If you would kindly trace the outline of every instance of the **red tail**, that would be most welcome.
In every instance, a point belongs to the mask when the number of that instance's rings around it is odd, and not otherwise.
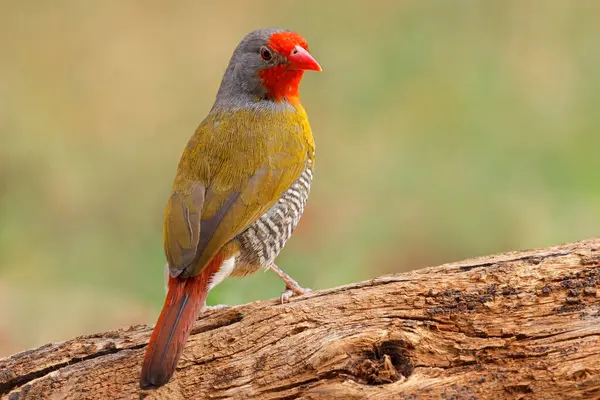
[[[141,373],[140,384],[141,389],[149,389],[159,387],[168,382],[172,376],[184,346],[188,338],[193,325],[205,303],[209,281],[212,276],[221,266],[223,259],[219,254],[197,276],[186,278],[175,278],[169,277],[169,290],[162,310],[154,329],[146,351]]]

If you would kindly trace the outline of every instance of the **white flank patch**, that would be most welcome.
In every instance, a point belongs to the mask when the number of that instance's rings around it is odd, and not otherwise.
[[[164,282],[165,294],[168,294],[169,286],[168,287],[169,279],[169,275],[170,277],[169,270],[169,264],[167,263],[164,268]]]
[[[209,291],[220,283],[231,274],[234,268],[235,264],[235,257],[231,257],[230,259],[224,260],[220,268],[212,277],[210,282],[208,286]]]

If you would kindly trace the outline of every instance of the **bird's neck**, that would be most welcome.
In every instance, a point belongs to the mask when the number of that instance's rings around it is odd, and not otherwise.
[[[234,96],[218,96],[211,110],[211,114],[229,113],[246,110],[260,113],[262,111],[294,113],[300,112],[305,113],[300,103],[299,98],[295,98],[294,102],[289,101],[286,97],[279,101],[267,97],[267,98],[249,94],[239,93]]]

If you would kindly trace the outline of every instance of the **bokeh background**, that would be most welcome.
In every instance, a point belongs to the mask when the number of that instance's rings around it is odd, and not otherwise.
[[[318,289],[478,255],[561,243],[600,234],[600,2],[532,1],[483,2],[471,1],[215,1],[4,1],[0,1],[0,356],[48,342],[139,323],[154,323],[163,299],[162,214],[177,163],[185,143],[209,109],[232,50],[245,33],[258,27],[281,26],[303,33],[325,72],[306,74],[301,90],[317,142],[316,178],[305,216],[278,263],[303,284]],[[270,271],[243,280],[229,279],[210,294],[209,303],[235,304],[276,297],[284,287]]]

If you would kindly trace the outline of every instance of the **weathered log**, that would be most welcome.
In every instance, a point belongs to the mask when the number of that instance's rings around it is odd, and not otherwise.
[[[173,379],[167,386],[154,391],[141,391],[138,386],[141,360],[151,331],[149,326],[136,326],[121,330],[80,337],[65,342],[50,344],[0,360],[0,393],[8,399],[38,399],[42,398],[89,399],[133,398],[170,399],[205,398],[310,399],[330,398],[349,399],[433,399],[557,399],[600,398],[600,301],[596,292],[600,282],[600,237],[576,243],[537,250],[508,253],[394,275],[298,297],[283,305],[276,300],[259,302],[207,313],[197,321]]]

